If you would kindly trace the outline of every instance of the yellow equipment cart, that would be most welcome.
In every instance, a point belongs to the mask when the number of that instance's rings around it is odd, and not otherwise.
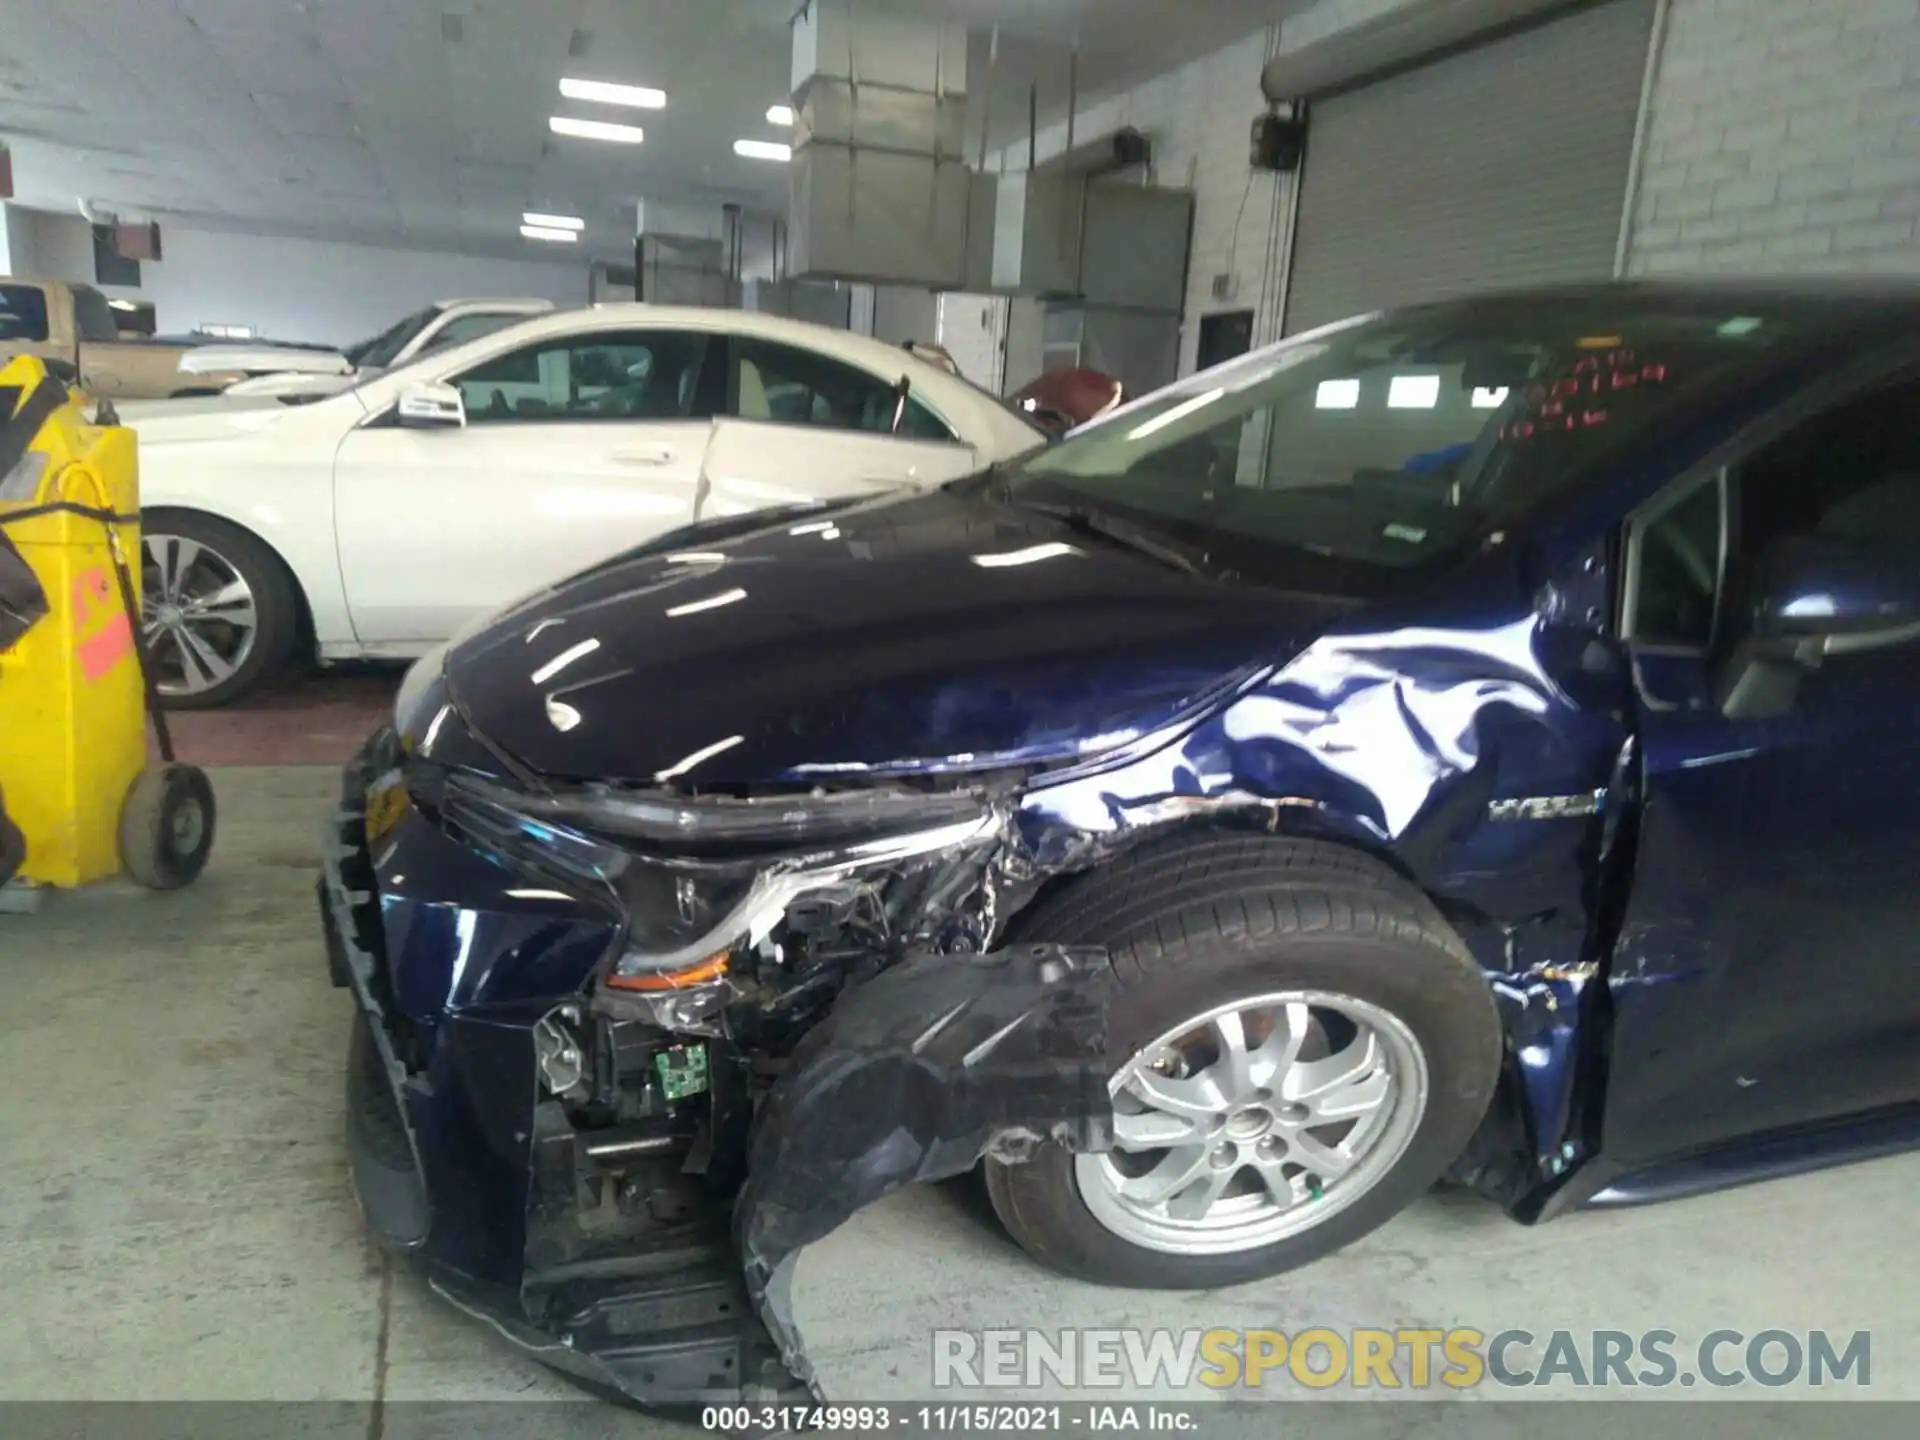
[[[140,631],[137,455],[134,435],[107,413],[90,423],[82,402],[35,360],[24,356],[0,368],[0,882],[6,882],[9,859],[26,885],[77,886],[121,872],[151,889],[176,889],[198,878],[212,847],[215,816],[212,788],[202,770],[174,763],[170,736],[155,700]],[[149,766],[146,722],[151,714],[162,764]]]

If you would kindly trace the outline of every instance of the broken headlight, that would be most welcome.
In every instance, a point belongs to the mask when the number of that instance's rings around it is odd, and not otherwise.
[[[969,845],[994,829],[993,816],[983,811],[968,819],[816,851],[793,853],[730,866],[690,865],[630,857],[621,893],[628,906],[629,930],[624,949],[606,979],[610,987],[643,990],[674,988],[719,979],[733,955],[752,951],[768,939],[797,902],[818,891],[844,886],[903,861]],[[637,901],[643,898],[654,910],[643,922]],[[672,943],[695,930],[701,933],[690,942]]]
[[[609,987],[654,993],[719,982],[733,960],[766,943],[797,902],[818,891],[846,886],[901,862],[968,846],[995,832],[996,817],[979,796],[882,791],[750,801],[692,801],[594,791],[562,796],[529,796],[463,774],[449,779],[445,794],[445,818],[477,846],[513,869],[534,873],[584,899],[616,907],[624,922],[622,945],[604,978]]]

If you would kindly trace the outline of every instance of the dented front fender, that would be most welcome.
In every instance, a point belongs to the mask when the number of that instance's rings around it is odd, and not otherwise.
[[[1076,1151],[1105,1151],[1112,1141],[1105,1017],[1116,983],[1105,951],[1032,945],[978,955],[920,954],[842,993],[830,1015],[804,1038],[756,1121],[747,1180],[735,1207],[735,1236],[753,1301],[796,1378],[816,1386],[792,1315],[791,1282],[799,1254],[866,1206],[907,1185],[964,1174],[986,1155],[1020,1159],[1039,1143],[1058,1142]]]

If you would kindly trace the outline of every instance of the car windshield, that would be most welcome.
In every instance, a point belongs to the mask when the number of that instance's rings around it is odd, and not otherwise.
[[[14,284],[0,284],[0,341],[42,342],[48,339],[48,315],[45,292],[37,286]]]
[[[374,337],[351,346],[342,352],[348,361],[357,368],[384,368],[390,365],[402,349],[431,322],[439,312],[438,307],[429,307],[405,317],[387,330]]]
[[[1012,502],[1087,521],[1103,519],[1163,537],[1219,573],[1333,595],[1372,597],[1404,587],[1418,574],[1453,561],[1561,492],[1622,442],[1729,382],[1793,328],[1779,315],[1678,310],[1657,301],[1515,300],[1438,305],[1341,322],[1242,357],[1126,405],[1012,467],[1005,484]]]

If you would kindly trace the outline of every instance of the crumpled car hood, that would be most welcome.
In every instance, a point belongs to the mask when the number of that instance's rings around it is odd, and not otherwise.
[[[949,774],[1053,764],[1114,749],[1207,708],[1251,673],[1299,652],[1338,613],[1331,603],[1212,581],[1068,528],[1053,518],[948,490],[827,511],[779,515],[742,535],[739,524],[689,532],[597,567],[518,605],[450,650],[447,680],[470,726],[530,769],[552,777],[722,790],[767,783],[811,784],[875,775]]]

